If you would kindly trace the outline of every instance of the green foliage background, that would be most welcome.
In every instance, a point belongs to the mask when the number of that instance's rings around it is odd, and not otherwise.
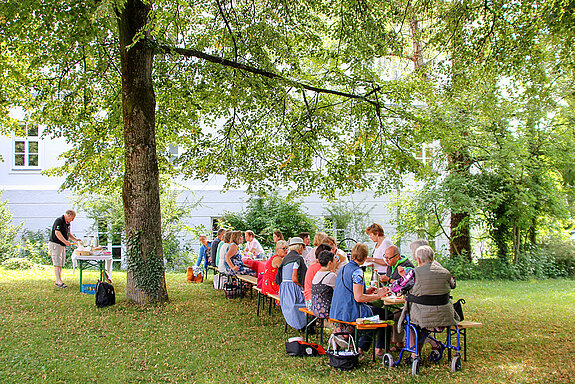
[[[0,223],[3,223],[0,226],[0,262],[4,260],[15,256],[17,252],[17,245],[16,236],[23,224],[15,225],[13,223],[13,216],[6,206],[8,201],[0,201]],[[0,190],[0,197],[2,193]]]
[[[226,212],[221,219],[221,223],[224,227],[242,231],[251,230],[256,234],[262,245],[273,246],[272,234],[274,230],[280,230],[286,240],[297,235],[302,232],[310,232],[312,239],[314,235],[317,227],[315,218],[304,211],[301,205],[301,201],[294,200],[283,196],[276,192],[267,195],[255,196],[250,199],[246,208],[244,211],[235,213],[231,212]]]

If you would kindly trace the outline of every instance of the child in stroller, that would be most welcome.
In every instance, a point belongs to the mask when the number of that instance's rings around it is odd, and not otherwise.
[[[421,352],[423,344],[427,341],[433,347],[428,359],[439,362],[445,349],[454,350],[455,354],[450,368],[453,372],[461,369],[461,363],[458,321],[458,316],[454,311],[450,296],[451,289],[455,287],[455,281],[448,270],[442,267],[434,258],[434,252],[430,246],[421,246],[415,252],[415,257],[419,267],[408,271],[400,270],[402,278],[391,285],[390,289],[394,292],[405,291],[406,302],[397,326],[402,327],[405,322],[406,338],[406,347],[400,351],[396,362],[391,354],[383,355],[383,365],[390,367],[400,365],[404,352],[411,352],[412,375],[418,374],[421,363]],[[447,329],[447,336],[445,344],[438,340],[434,335]],[[451,338],[455,334],[457,342],[453,346]]]

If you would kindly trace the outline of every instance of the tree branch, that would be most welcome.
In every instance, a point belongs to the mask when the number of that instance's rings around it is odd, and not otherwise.
[[[231,37],[234,48],[234,57],[236,61],[238,57],[238,55],[237,44],[232,30],[229,24],[221,4],[220,4],[219,0],[216,0],[217,5],[220,13],[223,19],[227,29]]]
[[[272,79],[276,79],[299,88],[319,93],[330,94],[364,101],[378,108],[382,107],[380,103],[376,101],[368,99],[366,96],[353,94],[346,92],[317,87],[286,78],[278,74],[234,61],[212,55],[193,49],[180,48],[151,42],[159,50],[164,53],[175,53],[185,57],[193,57],[232,68],[238,69]]]

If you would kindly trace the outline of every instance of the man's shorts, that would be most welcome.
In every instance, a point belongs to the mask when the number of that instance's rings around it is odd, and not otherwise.
[[[58,267],[63,267],[65,263],[65,246],[52,242],[49,242],[48,245],[50,255],[52,259],[53,266]]]

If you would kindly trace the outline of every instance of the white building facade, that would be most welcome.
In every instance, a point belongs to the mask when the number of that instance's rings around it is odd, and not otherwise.
[[[3,192],[0,198],[8,202],[7,206],[13,215],[14,224],[24,223],[23,228],[32,231],[44,230],[51,227],[55,218],[63,214],[66,209],[73,208],[72,192],[59,190],[64,179],[43,175],[43,171],[59,165],[59,155],[70,147],[63,138],[42,138],[42,126],[23,126],[20,135],[14,134],[10,137],[0,135],[0,154],[3,160],[0,164],[0,188]],[[244,209],[250,196],[243,190],[235,190],[223,191],[224,179],[220,176],[213,176],[208,183],[196,182],[186,182],[180,192],[179,199],[182,203],[186,201],[191,202],[201,199],[201,203],[194,209],[188,223],[191,226],[202,226],[212,229],[214,219],[221,217],[226,212],[237,212]],[[378,223],[383,226],[386,236],[392,237],[396,234],[392,223],[395,213],[390,206],[391,194],[375,198],[372,192],[363,192],[349,196],[352,200],[372,209],[370,213],[370,221]],[[72,234],[80,238],[90,235],[95,235],[92,221],[79,209],[77,216],[71,227]],[[325,206],[330,205],[318,195],[310,195],[302,198],[304,208],[312,215],[317,217],[326,216]],[[408,254],[408,239],[398,239],[403,253]],[[444,245],[445,240],[438,240],[436,246]],[[189,239],[196,245],[197,239]]]

